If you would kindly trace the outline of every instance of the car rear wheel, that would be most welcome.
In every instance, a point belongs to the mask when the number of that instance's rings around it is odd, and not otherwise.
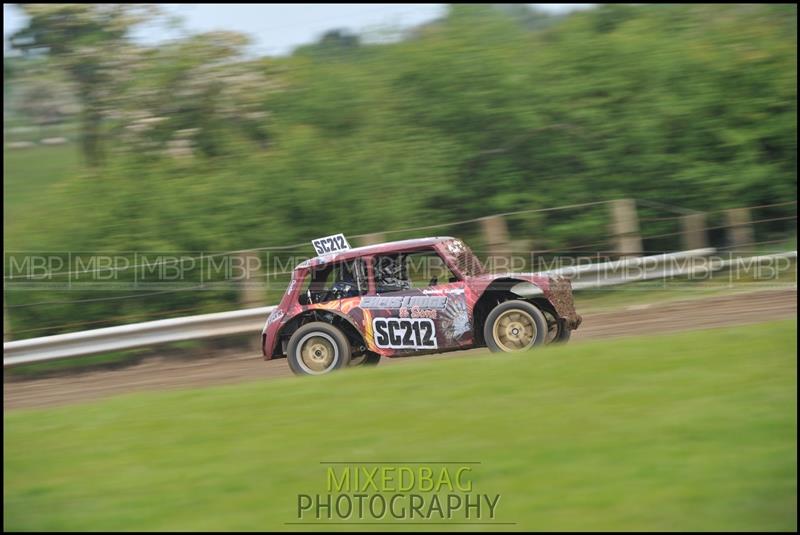
[[[330,324],[322,322],[314,322],[304,325],[295,331],[289,341],[287,349],[287,360],[292,371],[298,375],[322,375],[345,367],[349,364],[351,356],[351,349],[348,340],[340,330]]]
[[[351,359],[350,366],[355,367],[367,367],[365,366],[373,367],[378,365],[381,359],[381,355],[367,350],[363,356]]]
[[[489,349],[493,352],[511,352],[525,350],[544,343],[548,333],[548,327],[546,319],[540,310],[530,303],[519,300],[511,300],[500,304],[490,312],[484,325],[484,338]]]

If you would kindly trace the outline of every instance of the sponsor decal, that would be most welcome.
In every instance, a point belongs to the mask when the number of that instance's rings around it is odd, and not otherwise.
[[[274,310],[268,317],[265,324],[264,329],[263,327],[262,333],[266,332],[267,328],[272,324],[284,317],[285,313],[281,310]]]
[[[342,251],[349,250],[351,247],[342,233],[330,236],[313,240],[312,243],[317,254],[322,255]]]
[[[418,307],[412,307],[411,309],[405,308],[401,308],[399,311],[399,317],[425,318],[438,319],[438,311],[431,309],[422,309]]]
[[[410,296],[405,296],[365,296],[361,298],[360,307],[366,309],[398,309],[405,308],[432,309],[444,309],[447,303],[447,296],[436,296],[420,295]]]
[[[290,281],[289,285],[286,292],[287,294],[291,294],[297,284],[297,279],[293,278]]]
[[[455,318],[453,322],[453,336],[456,340],[460,338],[471,330],[471,327],[467,313],[464,311]]]
[[[422,293],[426,295],[436,295],[445,294],[460,295],[465,293],[465,288],[441,288],[439,289],[423,289]]]
[[[471,326],[467,309],[465,303],[461,302],[456,302],[452,308],[452,310],[448,310],[452,318],[452,324],[451,331],[453,339],[459,339],[471,330]]]
[[[373,318],[374,341],[377,347],[384,349],[437,349],[436,333],[434,322],[430,319],[426,318]]]

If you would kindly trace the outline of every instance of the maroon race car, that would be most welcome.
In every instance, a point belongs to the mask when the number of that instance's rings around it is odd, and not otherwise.
[[[393,242],[350,249],[345,238],[341,234],[312,241],[318,256],[298,265],[280,303],[270,315],[262,332],[262,347],[265,360],[285,356],[293,372],[302,375],[319,375],[348,366],[377,364],[381,358],[436,353],[486,346],[492,351],[517,351],[552,342],[565,342],[582,321],[573,304],[571,284],[566,278],[525,273],[488,274],[468,247],[460,240],[450,237],[436,237]]]

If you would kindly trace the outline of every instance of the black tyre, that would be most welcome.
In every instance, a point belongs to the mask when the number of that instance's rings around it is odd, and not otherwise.
[[[548,328],[548,332],[545,340],[545,344],[556,343],[565,343],[570,339],[571,331],[564,320],[558,318],[554,311],[545,307],[543,307],[541,311],[545,317]]]
[[[378,365],[381,359],[381,355],[367,350],[363,356],[351,359],[351,366],[358,367],[367,367],[365,366],[373,367]]]
[[[502,303],[493,309],[489,314],[484,325],[484,338],[489,349],[493,352],[509,352],[525,350],[545,343],[548,331],[547,322],[542,312],[535,306],[530,303],[519,300],[510,300]]]
[[[571,334],[571,329],[565,325],[564,320],[559,320],[560,328],[557,337],[553,341],[553,343],[557,343],[562,344],[566,343],[570,340]]]
[[[298,375],[322,375],[348,366],[351,358],[351,349],[349,341],[339,329],[327,323],[321,322],[313,322],[304,325],[295,331],[290,339],[287,349],[287,360],[292,371]]]

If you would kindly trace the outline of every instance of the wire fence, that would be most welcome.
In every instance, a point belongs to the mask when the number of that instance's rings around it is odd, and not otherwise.
[[[419,237],[418,232],[439,229],[459,230],[458,234],[479,254],[509,254],[524,252],[530,256],[599,254],[604,253],[615,254],[616,236],[609,230],[610,215],[606,205],[614,201],[606,200],[505,212],[450,222],[390,229],[377,232],[348,235],[349,240],[359,240],[391,237]],[[79,306],[140,300],[145,303],[148,299],[202,290],[219,298],[219,292],[225,292],[229,299],[196,303],[167,310],[150,310],[112,315],[80,321],[61,322],[38,319],[33,326],[8,330],[7,322],[4,336],[40,333],[50,334],[93,326],[108,326],[131,320],[147,318],[163,319],[185,312],[213,312],[230,308],[231,299],[236,300],[244,285],[223,280],[208,280],[201,283],[154,291],[143,291],[146,286],[131,293],[72,299],[48,299],[37,301],[4,303],[4,309],[20,311],[45,307]],[[720,221],[726,210],[702,212],[644,199],[636,199],[640,214],[637,224],[647,228],[662,225],[681,225],[684,217],[702,214],[712,223],[690,230],[682,227],[668,232],[640,233],[643,252],[664,252],[651,245],[661,240],[681,238],[689,232],[702,232],[711,245],[722,251],[789,243],[792,238],[796,239],[796,223],[791,229],[779,228],[780,239],[759,231],[753,231],[754,240],[732,244],[726,236],[714,233],[743,225]],[[202,264],[220,258],[259,253],[309,257],[310,245],[306,242],[281,245],[272,245],[221,252],[202,253],[151,262],[134,262],[121,267],[114,266],[88,269],[73,269],[25,275],[4,275],[4,293],[21,281],[34,282],[53,277],[73,278],[84,275],[131,273],[143,268],[169,267],[180,268],[190,261]],[[258,270],[247,275],[245,283],[252,285],[260,282],[262,287],[256,289],[262,302],[271,302],[279,298],[286,286],[293,267],[283,263],[284,269]],[[587,233],[606,234],[602,239],[559,247],[547,247],[542,229],[550,230],[561,225],[574,227],[582,218],[586,220]],[[744,224],[753,230],[765,225],[797,221],[797,214],[762,217],[748,221]],[[505,243],[493,243],[493,239],[486,236],[485,222],[501,219],[506,228]],[[754,211],[797,205],[797,200],[748,206],[738,208]],[[547,220],[548,216],[569,210],[581,210],[581,216],[576,219],[559,217]],[[99,287],[93,291],[114,292],[118,291]],[[672,242],[672,251],[681,245]],[[518,239],[532,234],[534,239]]]

